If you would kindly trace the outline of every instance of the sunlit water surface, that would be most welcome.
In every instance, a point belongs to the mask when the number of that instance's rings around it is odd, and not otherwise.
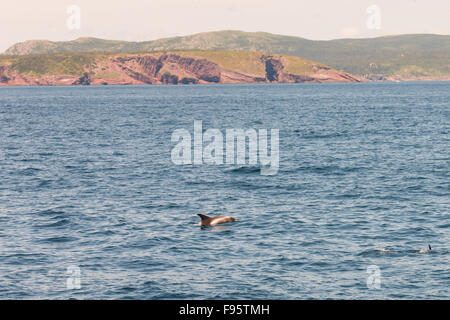
[[[380,83],[362,84],[170,86],[38,87],[0,87],[0,299],[299,299],[321,298],[346,299],[419,299],[450,298],[449,244],[450,240],[450,83]],[[203,120],[203,129],[216,128],[224,133],[227,128],[278,128],[280,133],[280,167],[277,176],[262,176],[258,166],[237,167],[205,165],[176,166],[171,162],[172,132],[180,127],[193,132],[193,120]],[[197,214],[234,216],[241,221],[219,227],[200,229]],[[81,289],[69,289],[78,276],[67,272],[71,266],[80,267]],[[379,269],[380,289],[375,288],[369,265]],[[429,243],[434,250],[418,255]],[[386,253],[375,252],[377,248],[389,249]]]

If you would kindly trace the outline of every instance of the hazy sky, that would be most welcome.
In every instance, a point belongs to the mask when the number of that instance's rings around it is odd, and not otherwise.
[[[124,1],[106,0],[0,0],[0,9],[2,16],[0,23],[0,53],[16,42],[33,39],[70,40],[83,36],[91,36],[112,39],[138,41],[209,31],[229,29],[249,31],[264,31],[273,33],[298,36],[313,39],[330,39],[348,37],[371,37],[385,35],[411,33],[427,33],[450,34],[450,0],[128,0]],[[71,5],[77,5],[80,9],[80,29],[69,29],[67,22],[69,15],[66,9]],[[374,14],[365,12],[370,5],[376,5],[380,10],[379,28],[368,28],[367,21]]]

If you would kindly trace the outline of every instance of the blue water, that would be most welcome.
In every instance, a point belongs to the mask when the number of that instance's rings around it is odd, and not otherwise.
[[[29,87],[0,87],[0,299],[305,299],[318,298],[371,299],[449,299],[450,277],[450,83],[414,83],[178,86]],[[237,167],[206,165],[176,166],[171,161],[171,133],[182,127],[193,133],[193,120],[203,120],[203,129],[217,128],[223,132],[228,128],[278,128],[280,132],[280,167],[277,176],[262,176],[258,166]],[[241,221],[217,227],[200,229],[197,214],[233,216]],[[367,267],[375,265],[380,271],[380,289],[368,285]],[[67,287],[67,279],[81,280],[79,289]],[[80,276],[67,273],[70,266],[80,267]],[[429,244],[434,248],[430,253],[417,254]],[[377,248],[390,249],[385,253],[375,252]]]

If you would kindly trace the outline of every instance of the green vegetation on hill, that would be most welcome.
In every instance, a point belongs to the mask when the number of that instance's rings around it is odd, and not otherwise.
[[[199,59],[203,59],[215,63],[223,69],[243,74],[249,76],[265,78],[266,74],[266,61],[264,57],[268,57],[267,53],[259,52],[254,52],[223,50],[207,51],[197,50],[187,51],[161,51],[146,53],[99,53],[95,52],[75,53],[36,54],[24,55],[0,55],[0,66],[4,65],[24,75],[38,76],[53,75],[73,75],[80,76],[87,72],[91,73],[100,78],[116,79],[121,75],[115,70],[110,69],[110,58],[125,57],[131,57],[143,55],[150,55],[155,57],[159,57],[167,53],[173,53],[182,57]],[[282,59],[285,72],[298,75],[305,75],[315,73],[314,66],[325,66],[321,64],[295,56],[278,55],[274,55],[276,59]],[[169,74],[172,72],[165,66],[160,72]],[[188,77],[188,74],[183,75]]]
[[[4,55],[0,57],[0,64],[7,64],[13,69],[23,74],[31,74],[39,76],[42,75],[56,75],[60,74],[69,75],[82,75],[85,67],[88,67],[95,62],[95,60],[101,56],[101,54],[93,53],[59,53],[57,54],[41,54],[9,57]]]
[[[228,51],[183,51],[177,52],[178,55],[189,57],[203,58],[218,64],[223,68],[226,69],[262,77],[266,76],[265,75],[265,66],[260,59],[262,52],[248,52],[232,51],[226,50]]]
[[[136,42],[116,41],[93,38],[82,38],[72,41],[62,42],[40,41],[30,41],[16,44],[7,50],[6,54],[32,54],[74,52],[141,52],[179,50],[223,50],[258,51],[296,56],[320,62],[339,70],[368,77],[401,75],[406,76],[450,76],[450,36],[436,35],[404,35],[374,38],[370,39],[345,39],[325,41],[315,41],[297,37],[278,35],[261,32],[252,33],[239,31],[219,31],[197,34],[188,36],[168,38],[143,42]]]
[[[0,85],[97,85],[120,84],[195,84],[218,83],[265,83],[269,82],[284,83],[323,82],[360,82],[362,79],[317,63],[297,57],[259,52],[227,51],[200,51],[165,51],[145,53],[69,53],[39,54],[19,56],[0,56]]]

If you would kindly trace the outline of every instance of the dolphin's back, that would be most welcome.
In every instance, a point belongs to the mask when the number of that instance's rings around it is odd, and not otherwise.
[[[214,226],[218,224],[222,224],[223,223],[236,221],[237,220],[229,216],[209,217],[205,215],[201,214],[197,214],[201,219],[200,225],[205,226]]]
[[[220,217],[212,218],[210,224],[212,226],[214,226],[218,224],[224,223],[231,222],[235,221],[235,219],[229,216],[222,216]]]

